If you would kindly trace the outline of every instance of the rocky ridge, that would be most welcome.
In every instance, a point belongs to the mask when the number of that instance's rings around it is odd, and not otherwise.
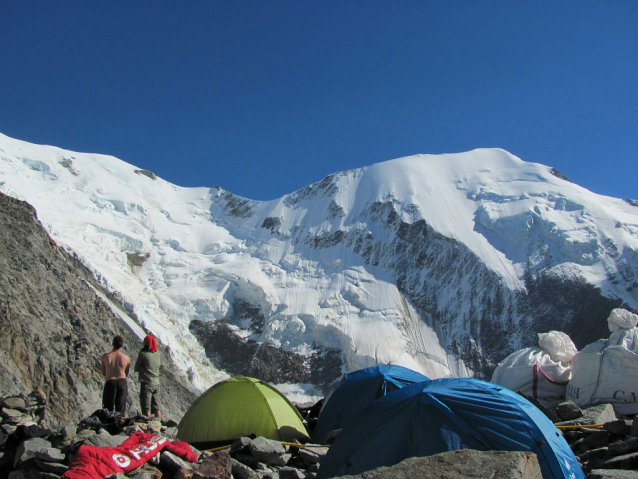
[[[140,327],[136,325],[134,317],[126,316],[128,323],[123,320],[124,310],[113,297],[109,298],[90,273],[78,260],[67,253],[54,242],[43,229],[33,208],[25,202],[0,194],[0,344],[0,394],[5,396],[38,389],[48,406],[47,424],[54,426],[78,421],[100,407],[103,383],[99,367],[100,355],[111,350],[112,337],[119,334],[125,338],[124,352],[134,359],[141,347]],[[173,365],[168,348],[160,347],[163,361],[161,405],[168,417],[180,418],[195,396],[188,378]],[[133,374],[129,380],[129,411],[138,408],[138,384]]]

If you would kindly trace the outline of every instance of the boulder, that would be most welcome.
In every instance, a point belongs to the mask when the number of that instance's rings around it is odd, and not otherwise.
[[[226,451],[218,451],[206,456],[201,463],[193,468],[192,479],[232,479],[232,468],[230,454]],[[184,475],[185,470],[182,470],[177,473]],[[186,474],[184,477],[188,477]]]
[[[577,452],[582,453],[594,449],[602,448],[608,446],[610,442],[609,435],[608,431],[601,430],[597,430],[585,435],[587,436],[580,440],[576,444]]]
[[[30,461],[37,459],[40,459],[46,462],[63,462],[66,456],[59,450],[52,447],[50,442],[41,438],[33,438],[20,443],[16,451],[14,459],[14,468],[24,465]]]
[[[561,403],[556,406],[556,411],[558,415],[562,421],[566,421],[570,420],[577,419],[583,416],[582,410],[576,404],[571,401],[566,401]]]
[[[88,437],[84,442],[85,446],[106,447],[117,447],[129,438],[124,434],[120,434],[116,436],[112,436],[109,434],[95,434]]]
[[[261,437],[257,437],[251,441],[248,447],[251,453],[258,461],[275,466],[282,466],[286,465],[292,454],[287,454],[284,446],[280,442]]]
[[[627,440],[613,443],[608,446],[609,451],[614,455],[619,455],[631,453],[638,452],[638,437],[629,437]]]
[[[192,466],[190,464],[174,454],[168,451],[162,451],[160,458],[160,465],[165,468],[171,471],[176,472],[180,470],[192,470]]]
[[[60,463],[48,462],[43,461],[39,459],[35,459],[35,464],[38,469],[45,472],[55,473],[53,474],[61,475],[68,470],[68,466]]]
[[[256,479],[259,477],[257,473],[247,466],[235,459],[231,459],[232,474],[234,479]]]
[[[319,463],[323,457],[327,454],[329,448],[325,447],[307,447],[308,445],[305,447],[300,449],[298,455],[307,466]]]
[[[626,436],[630,434],[632,426],[633,421],[629,420],[622,419],[618,419],[618,420],[605,423],[603,427],[605,430],[617,436]]]
[[[305,473],[300,470],[296,468],[290,467],[283,467],[278,470],[279,478],[282,479],[305,479]]]
[[[129,436],[123,434],[119,435],[112,436],[107,434],[96,434],[89,437],[84,441],[84,445],[99,447],[117,447],[121,445]]]
[[[60,435],[64,438],[74,437],[77,433],[77,427],[73,425],[66,425],[59,429],[59,431]]]
[[[415,457],[407,459],[391,467],[383,467],[357,475],[340,477],[344,479],[411,479],[425,476],[429,479],[482,479],[486,478],[497,479],[542,479],[541,471],[536,455],[530,452],[479,451],[466,449],[439,454],[427,457]]]
[[[612,404],[601,404],[582,409],[583,416],[577,419],[566,421],[556,423],[556,426],[583,425],[603,424],[608,422],[615,421],[617,418],[614,410]]]
[[[633,453],[627,454],[615,457],[604,462],[602,469],[625,469],[630,470],[638,468],[638,453]]]
[[[14,396],[6,398],[2,401],[3,407],[14,409],[22,410],[23,412],[27,412],[27,403],[23,397],[17,396]]]

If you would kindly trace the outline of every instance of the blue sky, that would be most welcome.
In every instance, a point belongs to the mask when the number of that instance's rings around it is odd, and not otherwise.
[[[460,1],[346,1],[201,1],[49,1],[1,0],[0,5],[0,132],[15,138],[85,152],[111,154],[182,186],[219,186],[251,199],[275,199],[335,172],[417,153],[452,153],[483,147],[501,147],[525,160],[553,166],[576,183],[603,195],[638,199],[638,1]]]

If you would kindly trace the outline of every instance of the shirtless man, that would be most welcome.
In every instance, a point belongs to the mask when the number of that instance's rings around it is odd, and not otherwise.
[[[129,357],[121,352],[122,347],[124,342],[122,336],[116,336],[113,340],[113,351],[102,356],[101,363],[101,372],[106,380],[103,393],[103,407],[111,411],[116,411],[124,415],[126,407],[126,402],[128,394],[127,380],[126,379],[129,373],[130,365],[130,361]]]

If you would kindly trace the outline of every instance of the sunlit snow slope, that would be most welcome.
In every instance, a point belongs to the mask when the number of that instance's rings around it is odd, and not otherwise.
[[[638,311],[638,206],[630,201],[600,196],[556,176],[549,167],[523,161],[503,150],[487,149],[458,154],[411,156],[337,174],[269,203],[247,200],[219,188],[180,188],[113,157],[80,153],[26,143],[0,135],[0,191],[32,203],[51,236],[78,256],[146,329],[157,335],[199,389],[229,374],[245,373],[278,383],[310,383],[323,388],[341,372],[380,363],[397,363],[433,376],[486,374],[510,351],[533,342],[535,333],[553,329],[565,330],[581,346],[604,335],[608,311],[617,305]]]

